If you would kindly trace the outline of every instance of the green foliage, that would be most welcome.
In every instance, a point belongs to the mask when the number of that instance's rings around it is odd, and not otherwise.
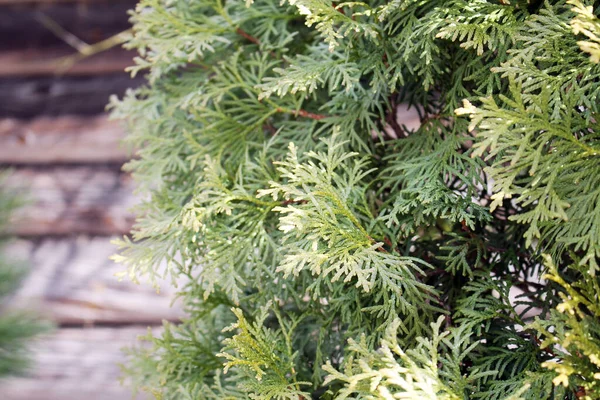
[[[4,255],[6,243],[6,238],[0,236],[0,378],[10,375],[21,373],[29,366],[27,347],[33,337],[48,330],[48,324],[40,321],[38,317],[32,313],[14,310],[14,306],[8,307],[8,301],[27,273],[25,267]],[[22,202],[21,198],[1,188],[6,178],[6,172],[0,174],[0,233],[1,235],[9,222],[9,218],[14,210]]]
[[[551,348],[553,358],[541,365],[559,374],[553,379],[554,384],[572,388],[580,394],[579,398],[594,399],[600,397],[600,331],[598,324],[600,317],[600,301],[597,296],[600,291],[600,281],[596,278],[576,280],[570,283],[564,280],[550,257],[546,255],[545,260],[549,270],[545,278],[555,282],[563,288],[564,292],[559,293],[562,302],[552,312],[552,317],[549,321],[537,320],[530,326],[542,333],[542,348]],[[575,265],[573,269],[585,276],[586,270]]]
[[[436,323],[432,323],[432,339],[417,337],[415,347],[404,352],[398,342],[398,322],[390,327],[381,343],[381,347],[376,352],[369,348],[363,336],[359,342],[349,339],[349,348],[354,353],[352,358],[346,363],[343,372],[338,372],[329,363],[323,368],[330,374],[325,381],[340,381],[345,383],[345,387],[339,391],[337,398],[341,399],[348,398],[354,393],[375,398],[405,398],[440,399],[449,400],[462,398],[462,394],[472,379],[461,376],[459,365],[472,348],[464,348],[465,338],[455,337],[455,344],[447,332],[439,333],[440,327],[445,319],[441,315]],[[443,374],[456,379],[451,386],[442,379]],[[445,357],[440,355],[438,348],[443,345],[449,346]]]
[[[567,2],[574,6],[572,10],[577,14],[571,21],[571,26],[575,34],[583,34],[590,40],[585,40],[577,42],[581,50],[590,54],[590,60],[596,63],[600,62],[600,22],[598,18],[594,13],[593,6],[587,6],[579,0],[574,0]]]
[[[255,1],[195,0],[142,0],[132,15],[134,34],[127,46],[141,53],[132,72],[147,73],[149,84],[112,103],[113,115],[128,121],[128,142],[138,149],[137,157],[125,166],[135,175],[144,198],[131,236],[120,239],[118,256],[133,280],[185,282],[179,291],[188,315],[180,324],[166,324],[162,334],[146,336],[153,346],[133,350],[125,372],[136,386],[162,399],[373,399],[569,399],[598,397],[598,281],[600,250],[600,82],[598,9],[584,0],[381,0],[334,3],[325,0]],[[396,118],[398,110],[407,108],[420,118],[418,126]]]
[[[252,393],[251,397],[270,399],[297,399],[311,395],[300,390],[301,386],[310,385],[310,382],[297,382],[295,366],[297,355],[294,351],[291,336],[300,320],[284,321],[279,313],[275,312],[280,328],[276,333],[263,325],[273,307],[269,302],[261,310],[254,323],[248,322],[239,308],[232,309],[238,321],[225,329],[225,332],[236,330],[240,331],[236,335],[223,341],[224,349],[217,355],[226,359],[224,366],[224,374],[230,369],[235,368],[240,380],[238,387],[247,393]]]
[[[37,317],[31,313],[19,312],[6,309],[6,305],[0,305],[0,378],[10,375],[21,373],[29,366],[29,361],[27,352],[27,348],[32,338],[37,335],[47,330],[47,325],[40,323]],[[24,276],[23,269],[13,265],[0,262],[0,300],[5,301],[18,285]]]

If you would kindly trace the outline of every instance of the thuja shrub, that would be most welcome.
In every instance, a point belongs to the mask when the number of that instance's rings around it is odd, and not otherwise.
[[[15,210],[22,206],[23,198],[4,188],[8,175],[7,171],[0,171],[0,387],[2,380],[10,376],[23,373],[30,365],[29,345],[36,336],[49,331],[51,327],[49,323],[40,319],[35,313],[16,309],[16,305],[10,301],[25,276],[27,271],[23,263],[18,262],[8,255],[6,249],[8,242],[6,231]]]
[[[600,284],[598,279],[600,250],[600,136],[598,96],[600,89],[600,24],[591,1],[457,0],[405,0],[333,3],[327,0],[142,0],[132,14],[133,34],[127,46],[140,52],[132,72],[147,74],[147,84],[112,103],[114,116],[128,120],[129,142],[139,150],[128,166],[147,199],[137,208],[137,222],[130,237],[123,239],[116,259],[123,262],[131,279],[176,283],[188,316],[179,323],[165,323],[163,333],[146,337],[153,345],[132,351],[125,371],[137,387],[163,399],[319,399],[368,398],[401,399],[600,399]],[[399,117],[406,108],[420,117],[417,125]]]

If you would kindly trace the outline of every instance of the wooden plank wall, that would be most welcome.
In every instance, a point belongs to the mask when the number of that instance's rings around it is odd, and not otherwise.
[[[120,375],[119,370],[115,365],[123,361],[121,348],[130,345],[132,339],[146,332],[144,327],[129,327],[116,330],[111,328],[63,328],[51,337],[38,342],[34,348],[36,355],[35,359],[37,366],[32,376],[14,379],[4,383],[0,390],[1,398],[7,400],[31,400],[35,399],[54,400],[88,399],[93,400],[110,400],[133,399],[132,394],[118,385]],[[139,400],[147,397],[138,396]]]
[[[118,123],[109,121],[103,110],[110,94],[122,94],[127,88],[140,84],[140,78],[133,80],[122,70],[131,63],[132,54],[117,48],[74,65],[69,70],[56,72],[62,57],[73,54],[73,50],[40,23],[40,15],[46,16],[87,43],[95,43],[129,28],[126,11],[135,5],[135,0],[0,0],[0,79],[0,168],[9,167],[15,170],[8,183],[12,190],[27,190],[29,204],[17,214],[10,228],[17,238],[9,249],[10,254],[29,262],[32,271],[12,301],[14,306],[35,309],[57,323],[57,330],[34,345],[34,368],[28,375],[0,382],[0,400],[67,400],[85,398],[96,400],[132,399],[130,389],[120,386],[118,364],[125,360],[120,348],[135,344],[137,336],[144,333],[149,326],[157,330],[164,319],[176,321],[181,315],[180,308],[171,305],[173,292],[166,284],[158,294],[151,286],[118,281],[114,274],[123,268],[108,259],[116,251],[110,240],[129,231],[133,220],[129,208],[140,199],[133,194],[133,181],[121,168],[131,153],[119,145],[125,133]]]
[[[130,65],[133,54],[117,46],[106,52],[92,56],[66,69],[60,69],[66,56],[74,55],[76,51],[65,42],[65,38],[48,29],[48,23],[58,26],[87,44],[93,44],[112,37],[129,28],[127,11],[135,6],[136,0],[74,0],[69,2],[49,0],[41,1],[3,0],[0,4],[0,33],[3,39],[0,43],[0,103],[0,117],[34,118],[43,115],[62,115],[66,114],[95,115],[102,112],[111,94],[122,94],[128,86],[140,84],[144,77],[138,77],[132,82],[127,74],[123,73],[124,68]]]

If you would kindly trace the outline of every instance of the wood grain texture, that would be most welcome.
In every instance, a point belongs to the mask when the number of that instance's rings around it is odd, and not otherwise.
[[[120,385],[119,380],[121,374],[118,364],[126,360],[121,348],[136,344],[138,336],[146,333],[147,329],[143,327],[123,328],[62,329],[34,344],[33,370],[26,377],[12,378],[0,383],[0,399],[5,400],[132,400],[132,390]],[[138,395],[135,399],[148,399],[148,396]]]
[[[133,194],[134,184],[130,176],[113,167],[93,166],[84,166],[75,168],[59,167],[35,168],[21,168],[14,171],[6,182],[7,187],[16,191],[20,190],[28,194],[29,203],[16,212],[9,228],[10,233],[22,236],[66,235],[79,234],[101,235],[124,234],[129,232],[134,220],[133,216],[128,210],[140,200]]]
[[[0,50],[44,49],[51,47],[60,46],[64,49],[70,49],[63,39],[49,30],[41,21],[45,17],[49,18],[62,28],[86,43],[91,44],[97,43],[129,28],[129,16],[127,11],[135,7],[137,0],[108,0],[104,1],[84,0],[71,1],[43,0],[30,1],[26,0],[0,0],[0,32],[2,39],[0,43]]]
[[[124,72],[127,67],[133,65],[133,58],[136,53],[117,48],[87,57],[76,63],[65,64],[66,59],[75,55],[76,51],[72,49],[47,48],[42,51],[33,49],[6,51],[0,53],[0,78],[21,77],[31,77],[51,75],[70,76],[80,76],[100,74],[107,74]]]
[[[110,243],[111,238],[78,236],[64,239],[18,240],[11,244],[8,250],[12,257],[26,261],[31,267],[30,273],[11,301],[14,305],[38,310],[60,325],[83,325],[88,326],[102,324],[112,325],[141,324],[158,325],[163,320],[176,320],[183,314],[178,304],[171,305],[175,293],[173,287],[166,281],[161,287],[160,292],[146,283],[134,284],[126,277],[120,282],[115,274],[124,270],[124,266],[116,264],[108,258],[116,252],[115,246]]]
[[[166,283],[159,294],[147,284],[135,285],[127,279],[121,282],[113,275],[125,268],[108,260],[116,250],[110,243],[111,235],[129,232],[133,219],[127,209],[139,200],[132,194],[133,183],[127,174],[120,172],[119,165],[128,158],[128,153],[118,145],[124,133],[118,126],[97,115],[103,112],[111,94],[121,96],[127,88],[143,83],[143,76],[133,80],[122,70],[132,63],[132,54],[118,48],[86,59],[57,74],[61,59],[76,52],[40,22],[46,18],[88,44],[97,43],[129,28],[127,10],[134,7],[138,0],[0,0],[0,101],[0,130],[0,165],[17,167],[9,183],[14,191],[28,188],[30,204],[15,217],[12,231],[23,236],[10,245],[9,253],[29,263],[31,271],[11,301],[14,306],[36,309],[61,327],[53,334],[37,342],[33,349],[34,367],[27,376],[0,382],[0,400],[124,400],[133,398],[131,391],[119,385],[120,368],[118,364],[126,360],[121,348],[135,344],[137,336],[146,332],[146,325],[158,326],[163,319],[176,321],[182,314],[179,306],[170,307],[175,290]]]
[[[111,121],[105,116],[87,117],[66,116],[62,117],[40,117],[30,121],[23,121],[9,118],[0,120],[0,164],[36,165],[58,163],[62,164],[75,163],[79,164],[114,163],[123,163],[129,158],[130,154],[120,143],[126,134],[119,123]]]

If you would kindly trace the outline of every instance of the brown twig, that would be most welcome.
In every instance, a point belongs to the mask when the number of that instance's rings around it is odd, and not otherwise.
[[[237,29],[236,27],[236,33],[243,37],[249,41],[257,45],[260,45],[260,40],[246,32],[242,29],[238,27]]]
[[[401,127],[396,118],[396,113],[398,108],[394,96],[390,97],[390,103],[391,109],[387,114],[385,118],[386,123],[390,126],[395,133],[396,133],[397,137],[406,137],[407,135],[403,128]]]
[[[585,388],[581,386],[579,386],[576,391],[575,394],[575,395],[578,399],[581,398],[585,398],[587,394]]]
[[[296,116],[298,116],[312,119],[317,120],[321,120],[327,118],[327,116],[326,115],[318,114],[306,111],[306,110],[301,109],[296,111],[292,111],[292,113]],[[285,112],[289,113],[291,111],[281,108],[277,108],[277,112]]]
[[[388,253],[388,251],[384,248],[381,246],[376,249],[376,250],[383,253]],[[370,238],[373,240],[375,239]]]
[[[321,120],[328,117],[325,115],[312,113],[301,109],[296,112],[296,115],[316,120]]]
[[[36,13],[36,19],[44,26],[56,36],[75,49],[78,53],[59,59],[57,73],[63,73],[70,69],[76,63],[86,58],[108,50],[124,43],[131,37],[133,30],[128,29],[112,36],[97,43],[91,45],[83,41],[73,34],[69,32],[48,16],[40,12]]]
[[[275,135],[277,133],[277,129],[271,124],[269,123],[267,123],[263,125],[263,129],[264,129],[268,130],[271,135]]]
[[[385,244],[386,244],[391,248],[393,248],[393,245],[390,239],[386,237],[383,240]]]
[[[332,7],[337,11],[343,15],[345,15],[345,13],[342,8],[339,8],[337,3],[336,2],[332,2]]]

